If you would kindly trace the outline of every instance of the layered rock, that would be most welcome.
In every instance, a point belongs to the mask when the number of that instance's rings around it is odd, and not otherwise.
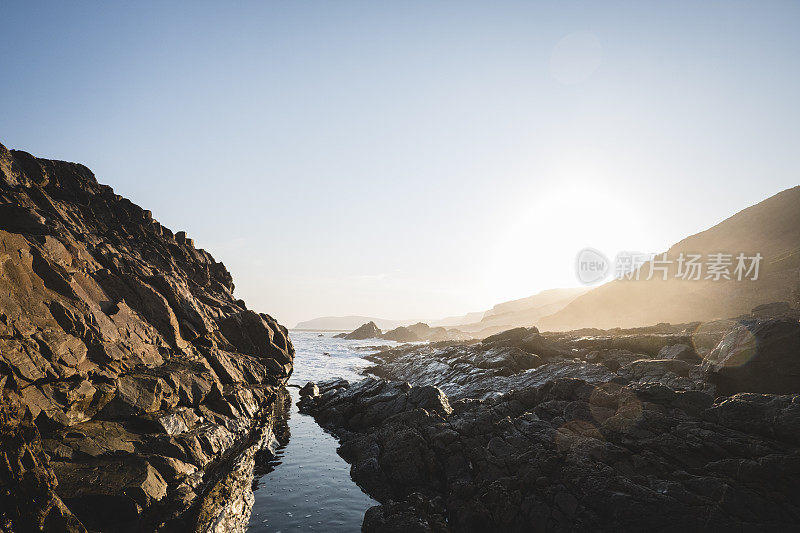
[[[800,357],[792,342],[794,327],[774,319],[755,327],[747,322],[655,326],[641,329],[542,334],[532,328],[513,329],[480,342],[398,347],[372,356],[375,377],[353,384],[340,380],[309,385],[301,391],[301,408],[341,439],[340,454],[350,463],[353,479],[382,504],[366,512],[363,531],[442,531],[709,530],[793,530],[800,517],[800,386],[779,376],[775,383],[793,383],[774,395],[747,391],[748,382],[709,379],[712,365],[736,356],[743,326],[757,338],[770,338],[776,342],[757,342],[760,370],[787,363],[789,351]]]
[[[252,456],[264,440],[269,439],[272,408],[292,370],[294,350],[285,329],[268,315],[255,313],[233,296],[234,282],[226,268],[182,233],[174,234],[145,211],[98,182],[87,168],[79,164],[38,159],[24,152],[9,151],[0,145],[0,367],[5,410],[3,432],[16,437],[4,442],[2,452],[11,469],[4,476],[3,522],[10,531],[37,528],[60,516],[65,529],[155,529],[160,527],[205,530],[243,527],[247,520],[247,469],[252,477]],[[239,506],[208,504],[220,486],[228,486],[228,502],[239,499]],[[40,481],[31,485],[32,501],[24,492],[8,489],[33,477]],[[13,459],[21,454],[36,461]]]

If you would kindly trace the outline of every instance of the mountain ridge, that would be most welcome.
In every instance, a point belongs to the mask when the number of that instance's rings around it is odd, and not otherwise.
[[[704,254],[729,253],[735,256],[740,253],[763,255],[759,279],[741,281],[709,280],[687,281],[675,279],[677,264],[670,267],[668,281],[663,281],[657,276],[650,280],[615,280],[598,287],[577,298],[561,310],[540,319],[535,325],[544,330],[567,330],[588,327],[636,327],[661,322],[679,323],[697,320],[706,321],[744,314],[759,305],[788,300],[791,291],[800,283],[800,206],[800,185],[777,193],[728,217],[718,224],[680,240],[666,251],[668,259],[676,259],[680,253],[699,253]],[[646,262],[641,272],[649,272],[650,264]]]

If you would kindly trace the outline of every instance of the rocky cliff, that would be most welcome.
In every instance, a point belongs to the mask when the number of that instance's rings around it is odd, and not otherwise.
[[[204,250],[196,248],[184,232],[174,233],[154,220],[150,212],[115,194],[111,187],[99,184],[90,170],[79,164],[41,159],[0,146],[0,386],[2,390],[0,448],[0,530],[19,531],[43,528],[54,531],[173,529],[207,531],[244,529],[252,502],[251,488],[253,455],[271,436],[271,412],[292,369],[294,351],[285,329],[269,316],[252,311],[233,296],[234,284],[229,271]]]

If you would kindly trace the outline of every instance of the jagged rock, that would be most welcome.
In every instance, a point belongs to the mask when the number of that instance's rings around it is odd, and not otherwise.
[[[291,364],[294,352],[285,329],[267,315],[260,315],[250,310],[227,316],[219,322],[221,332],[230,343],[241,353],[252,354],[259,357],[270,357],[282,364]]]
[[[165,480],[172,482],[180,481],[196,473],[198,469],[193,465],[171,457],[156,455],[148,456],[148,461],[154,466]]]
[[[97,416],[103,419],[125,418],[145,413],[149,413],[159,410],[164,406],[175,405],[177,398],[165,380],[159,377],[145,374],[122,375],[116,382],[116,393],[112,400],[107,403]]]
[[[30,419],[24,417],[24,407],[0,392],[0,527],[5,531],[56,531],[82,533],[87,530],[64,504],[55,491],[57,481],[50,465],[49,458],[42,448],[39,432]],[[5,376],[0,381],[0,385],[5,385]]]
[[[300,407],[315,405],[319,402],[327,403],[332,397],[338,396],[337,401],[344,407],[355,397],[369,396],[369,400],[355,408],[348,407],[344,410],[332,409],[327,413],[337,419],[346,420],[351,427],[356,428],[368,427],[376,424],[378,420],[387,418],[411,409],[422,409],[432,413],[448,414],[452,411],[446,397],[438,388],[430,386],[412,387],[406,383],[388,382],[372,378],[368,378],[352,386],[348,382],[341,380],[323,383],[319,388],[320,396],[315,396],[313,388],[306,389],[301,394]]]
[[[798,397],[739,396],[713,404],[712,396],[700,391],[677,391],[660,384],[624,386],[615,383],[593,384],[573,379],[557,379],[539,386],[515,390],[487,401],[462,402],[451,412],[424,410],[408,401],[409,386],[369,379],[352,385],[340,382],[319,384],[320,396],[301,398],[301,408],[341,438],[340,454],[352,464],[351,475],[382,504],[365,515],[364,531],[385,531],[404,526],[421,531],[555,530],[618,530],[675,527],[690,530],[703,529],[712,515],[716,526],[791,529],[800,508],[796,479],[800,466],[796,450]],[[376,406],[380,406],[384,416],[375,416]]]
[[[158,411],[139,417],[149,422],[156,428],[156,431],[162,431],[169,435],[175,435],[188,431],[193,428],[198,424],[200,419],[192,408],[182,407],[172,410]]]
[[[510,389],[541,384],[548,380],[563,377],[573,377],[594,381],[611,379],[613,375],[608,368],[597,364],[586,364],[575,362],[569,349],[542,338],[548,357],[542,357],[519,348],[520,341],[538,333],[521,329],[514,334],[481,343],[457,343],[449,342],[399,347],[365,357],[376,364],[365,370],[381,378],[399,381],[406,381],[419,385],[432,385],[440,388],[450,397],[455,399],[470,398],[485,399]],[[569,354],[570,358],[552,355],[561,353]]]
[[[607,349],[619,349],[651,356],[656,356],[662,348],[676,344],[692,344],[692,334],[688,331],[683,332],[651,333],[635,333],[589,336],[577,336],[569,341],[566,346],[580,348]]]
[[[585,361],[592,363],[597,363],[601,364],[612,371],[617,371],[622,367],[642,358],[642,354],[636,354],[626,350],[614,349],[603,349],[591,351],[585,355]]]
[[[97,182],[91,171],[79,164],[45,160],[0,146],[0,383],[4,400],[20,408],[6,412],[3,430],[17,436],[4,442],[3,455],[11,461],[2,483],[17,489],[0,493],[0,529],[78,531],[85,525],[97,530],[204,529],[192,510],[211,488],[198,482],[211,474],[221,476],[238,454],[246,453],[272,422],[269,417],[279,389],[291,373],[294,353],[287,331],[268,315],[251,312],[233,293],[233,279],[223,264],[179,234],[180,243],[146,211]],[[246,507],[240,514],[230,514],[226,524],[247,523]],[[57,483],[66,505],[53,491]],[[235,496],[246,501],[246,489]]]
[[[358,334],[359,338],[372,338],[375,337],[402,343],[406,343],[424,341],[436,342],[450,340],[461,340],[470,339],[469,335],[455,329],[447,329],[443,327],[436,327],[432,328],[424,323],[420,322],[415,324],[407,326],[401,326],[381,334],[377,328],[366,328],[370,324],[366,324],[357,330],[349,334],[341,334],[333,336],[336,338],[356,338],[349,336],[357,333],[355,332],[364,328],[363,332]],[[361,335],[370,335],[367,337]]]
[[[367,357],[375,363],[367,371],[395,382],[371,378],[353,384],[340,380],[304,386],[299,407],[340,439],[340,455],[351,464],[351,475],[362,488],[381,503],[366,514],[362,531],[544,531],[693,530],[718,529],[792,530],[800,513],[800,493],[796,479],[800,472],[800,394],[729,394],[722,377],[749,379],[763,387],[768,367],[777,376],[779,365],[789,371],[772,382],[789,387],[794,375],[796,322],[766,321],[737,325],[725,336],[730,323],[719,322],[704,329],[698,345],[704,350],[714,341],[720,344],[700,367],[696,350],[685,341],[701,328],[694,324],[622,330],[545,333],[520,328],[474,343],[445,343],[397,347]],[[736,358],[748,334],[756,341],[758,359],[747,356],[747,364],[759,363],[748,375],[714,376],[710,363]],[[411,398],[433,385],[439,408],[425,408]],[[514,355],[521,353],[542,360],[536,368],[522,369]]]
[[[348,334],[342,335],[342,338],[350,340],[361,340],[381,337],[381,331],[374,322],[370,321]]]
[[[800,445],[800,395],[773,395],[746,393],[739,393],[721,401],[704,412],[704,418],[739,431],[756,433],[768,437],[792,441]]]
[[[190,407],[198,407],[211,391],[214,385],[221,385],[219,378],[211,368],[206,358],[195,361],[183,361],[179,360],[169,361],[160,367],[154,370],[154,374],[160,376],[177,393],[179,404]]]
[[[702,368],[708,379],[716,384],[722,394],[732,394],[738,392],[754,392],[784,394],[800,392],[800,323],[792,319],[761,319],[743,321],[729,332],[713,351],[708,354],[702,364]]]
[[[43,442],[45,448],[52,457],[61,460],[78,460],[90,457],[113,456],[121,454],[134,454],[143,443],[146,438],[127,423],[97,420],[91,420],[80,424],[51,433]]]
[[[299,394],[303,397],[307,397],[314,398],[318,396],[320,392],[319,388],[316,384],[312,382],[308,382],[299,390]]]

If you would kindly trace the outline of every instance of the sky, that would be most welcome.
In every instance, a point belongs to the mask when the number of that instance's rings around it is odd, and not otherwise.
[[[618,250],[658,251],[800,181],[800,60],[800,2],[410,2],[3,2],[0,38],[0,143],[41,157],[82,162],[104,183],[148,210],[172,231],[184,230],[232,271],[239,299],[289,325],[319,316],[356,314],[391,319],[434,318],[480,310],[548,288],[578,285],[573,264],[579,250],[590,245],[612,257]]]

